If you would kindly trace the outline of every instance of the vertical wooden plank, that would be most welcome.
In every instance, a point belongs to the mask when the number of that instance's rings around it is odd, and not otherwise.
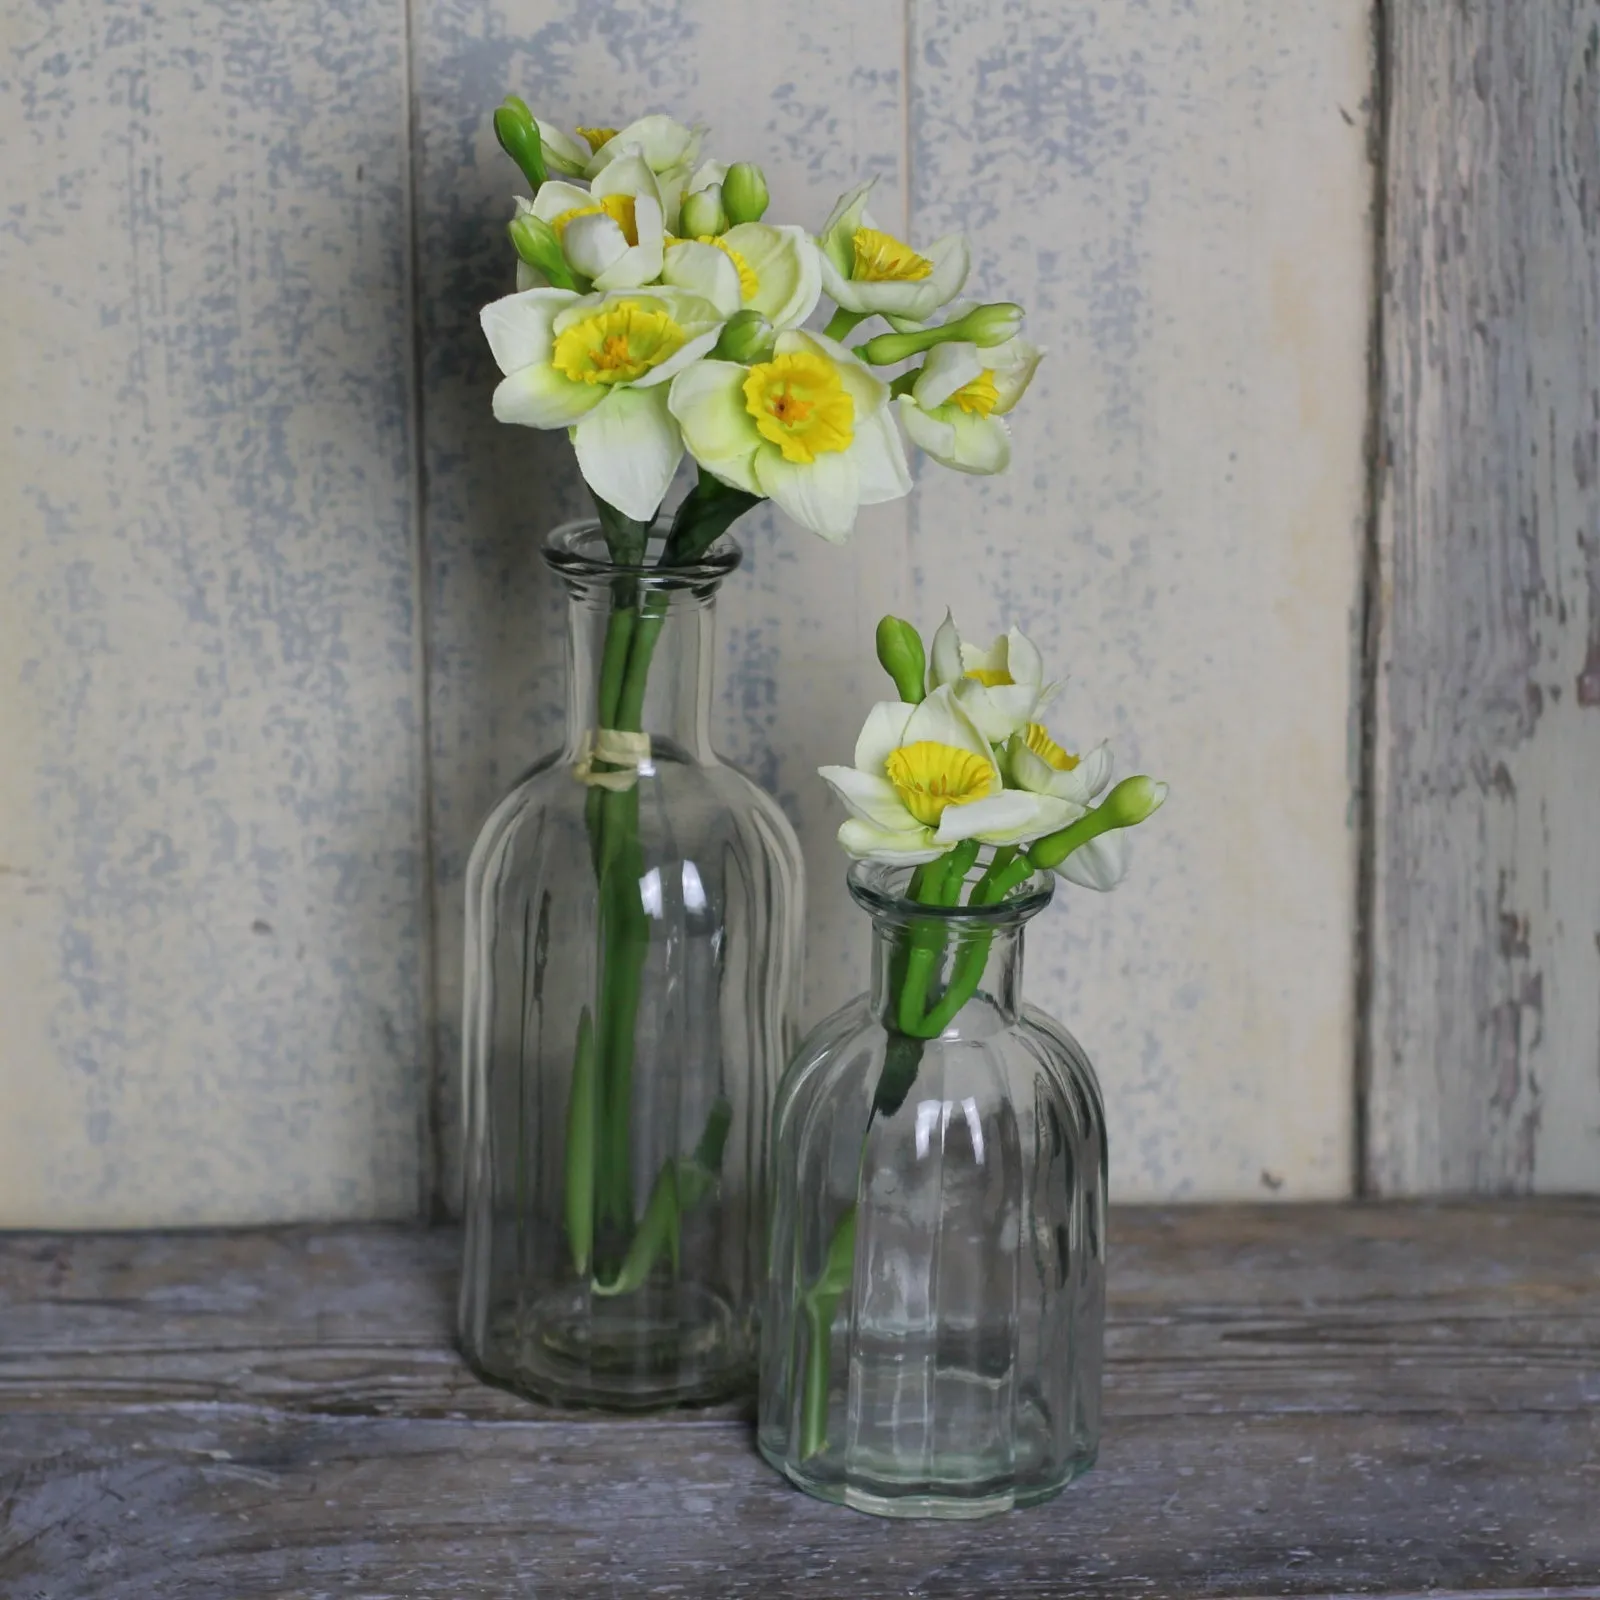
[[[457,1096],[463,873],[481,819],[524,767],[559,740],[563,670],[561,604],[537,554],[543,531],[566,517],[591,513],[565,437],[495,425],[488,406],[496,375],[477,324],[478,307],[513,286],[504,226],[521,181],[495,145],[488,114],[511,91],[560,124],[615,125],[652,110],[709,125],[708,154],[763,163],[773,192],[772,216],[820,226],[838,193],[864,175],[879,172],[885,216],[901,214],[903,0],[824,0],[780,18],[725,0],[685,0],[672,6],[443,0],[415,11],[430,664],[440,1014],[439,1193],[451,1205],[459,1192]],[[830,841],[838,820],[814,771],[854,739],[853,715],[878,686],[865,673],[875,617],[901,601],[905,581],[904,506],[869,510],[852,545],[840,552],[762,513],[739,525],[747,563],[723,590],[716,746],[778,795],[800,832],[809,865],[808,1012],[817,1017],[862,987],[865,926],[843,892],[843,864]]]
[[[1383,303],[1383,469],[1380,506],[1369,1179],[1378,1192],[1600,1189],[1600,255],[1600,6],[1592,0],[1544,0],[1531,6],[1410,0],[1385,8],[1390,96]]]
[[[1351,823],[1355,606],[1362,519],[1371,179],[1366,149],[1371,63],[1366,0],[1158,0],[1132,7],[916,0],[911,50],[912,210],[919,239],[964,226],[975,237],[974,289],[1026,302],[1033,336],[1052,352],[1014,422],[1015,459],[1008,478],[959,480],[929,466],[914,504],[912,533],[919,615],[931,623],[950,599],[974,633],[1020,620],[1073,679],[1051,718],[1074,742],[1112,736],[1125,770],[1155,770],[1173,782],[1168,810],[1140,836],[1132,881],[1108,900],[1070,887],[1030,938],[1029,993],[1079,1031],[1101,1067],[1112,1127],[1114,1188],[1123,1195],[1295,1197],[1344,1193],[1351,1180],[1354,847]]]
[[[404,18],[395,0],[338,0],[315,8],[121,0],[7,1],[0,59],[4,405],[0,465],[7,507],[0,545],[0,1225],[113,1225],[408,1215],[418,1195],[423,922],[409,433]]]

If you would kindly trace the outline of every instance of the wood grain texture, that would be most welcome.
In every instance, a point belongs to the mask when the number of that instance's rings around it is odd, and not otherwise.
[[[0,101],[4,383],[0,437],[0,884],[0,1222],[72,1225],[414,1215],[419,1191],[425,946],[410,439],[403,13],[391,0],[346,0],[310,7],[118,0],[0,5]]]
[[[1380,1192],[1600,1189],[1600,553],[1600,5],[1584,0],[1510,6],[1420,0],[1385,8],[1391,106],[1387,161],[1375,773],[1375,871],[1371,993],[1370,1182]]]
[[[1355,854],[1350,760],[1367,381],[1371,65],[1367,0],[1165,0],[1135,7],[919,0],[912,10],[912,205],[920,238],[964,226],[975,239],[974,284],[1028,305],[1030,334],[1051,352],[1012,424],[1015,458],[1005,478],[962,480],[927,464],[911,509],[918,615],[931,626],[953,600],[966,627],[986,638],[1017,618],[1073,678],[1050,717],[1071,748],[1111,737],[1123,772],[1150,770],[1173,784],[1166,811],[1138,834],[1131,880],[1110,899],[1068,887],[1029,933],[1028,993],[1079,1033],[1098,1065],[1108,1102],[1113,1193],[1139,1198],[1339,1195],[1351,1182]]]
[[[1098,1469],[1052,1504],[978,1525],[887,1524],[806,1500],[756,1459],[746,1423],[699,1414],[651,1420],[587,1419],[543,1411],[473,1382],[447,1344],[456,1237],[376,1228],[173,1236],[20,1236],[0,1241],[0,1583],[7,1594],[91,1600],[275,1595],[452,1596],[643,1594],[1217,1596],[1456,1593],[1593,1595],[1600,1586],[1600,1526],[1592,1516],[1600,1441],[1600,1204],[1547,1201],[1467,1205],[1114,1211],[1106,1441]]]
[[[562,603],[538,553],[543,533],[566,517],[593,514],[564,436],[495,425],[489,408],[497,375],[477,324],[480,305],[513,289],[513,260],[503,230],[522,182],[495,142],[488,113],[510,91],[562,125],[615,125],[651,109],[709,127],[708,155],[762,162],[772,190],[772,216],[820,227],[839,192],[876,172],[887,217],[901,215],[903,0],[821,0],[775,29],[725,0],[686,0],[670,5],[539,3],[534,0],[445,0],[417,9],[415,30],[431,707],[439,1010],[439,1194],[459,1206],[459,1080],[463,878],[470,848],[489,809],[532,761],[559,743],[564,708]],[[904,505],[869,509],[852,544],[842,552],[762,511],[738,524],[746,562],[721,593],[714,746],[778,796],[800,835],[809,865],[808,1012],[818,1017],[863,987],[867,929],[845,895],[832,808],[815,769],[854,737],[856,709],[877,694],[870,638],[878,616],[902,603],[908,575]]]

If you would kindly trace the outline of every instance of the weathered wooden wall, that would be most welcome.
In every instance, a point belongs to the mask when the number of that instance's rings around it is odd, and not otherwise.
[[[846,552],[757,517],[723,609],[718,742],[778,792],[799,825],[812,871],[809,1011],[815,1017],[859,985],[864,929],[846,901],[817,765],[846,749],[876,676],[864,668],[873,618],[891,605],[931,625],[951,597],[974,632],[1020,617],[1074,674],[1061,716],[1077,739],[1106,734],[1175,784],[1127,887],[1107,901],[1072,891],[1033,945],[1029,991],[1078,1027],[1103,1066],[1123,1195],[1338,1194],[1351,1179],[1354,849],[1351,720],[1370,274],[1366,0],[1156,0],[1138,7],[832,0],[773,15],[720,0],[588,5],[471,0],[284,8],[4,1],[7,374],[0,579],[0,1221],[68,1224],[408,1213],[451,1191],[462,867],[482,812],[553,735],[560,701],[556,602],[535,555],[540,530],[583,505],[560,441],[494,426],[475,309],[509,281],[501,228],[515,184],[484,113],[512,88],[565,122],[659,106],[712,124],[721,151],[763,161],[780,211],[819,223],[837,192],[866,171],[882,174],[880,214],[921,241],[953,225],[971,229],[984,291],[1022,298],[1051,357],[1016,424],[1017,465],[1004,483],[970,483],[929,471],[912,502],[871,514]]]
[[[1384,366],[1378,567],[1369,1178],[1379,1192],[1600,1189],[1600,3],[1564,0],[1512,5],[1409,0],[1386,8],[1390,86],[1382,349]]]

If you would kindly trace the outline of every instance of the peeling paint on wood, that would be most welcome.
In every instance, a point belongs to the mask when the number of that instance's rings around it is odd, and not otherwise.
[[[1392,93],[1388,158],[1376,768],[1369,1181],[1382,1193],[1600,1189],[1600,484],[1600,4],[1585,0],[1493,7],[1420,0],[1386,9]]]

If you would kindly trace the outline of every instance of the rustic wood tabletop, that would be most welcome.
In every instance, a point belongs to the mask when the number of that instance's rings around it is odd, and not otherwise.
[[[474,1380],[452,1348],[456,1234],[383,1227],[0,1237],[0,1594],[22,1600],[288,1596],[449,1597],[556,1595],[1258,1596],[1434,1593],[1600,1595],[1600,1200],[1114,1211],[1106,1433],[1099,1468],[1051,1504],[974,1524],[888,1523],[812,1502],[786,1486],[756,1457],[747,1420],[717,1412],[629,1420],[544,1411]]]

